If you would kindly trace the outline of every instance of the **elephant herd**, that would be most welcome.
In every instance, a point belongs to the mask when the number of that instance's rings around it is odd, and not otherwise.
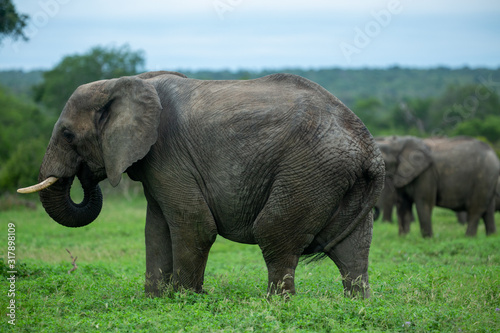
[[[431,213],[435,205],[466,212],[468,222],[467,235],[475,235],[479,219],[484,218],[487,234],[495,232],[493,216],[495,188],[499,174],[500,164],[493,150],[483,143],[467,138],[421,140],[410,137],[392,137],[375,140],[361,120],[338,99],[316,83],[295,75],[276,74],[252,80],[218,81],[190,79],[178,72],[157,71],[132,76],[94,82],[79,86],[69,99],[56,123],[40,168],[38,184],[17,190],[22,193],[40,192],[40,199],[48,215],[65,227],[83,227],[94,221],[100,213],[103,199],[98,183],[106,179],[115,187],[124,173],[142,184],[147,203],[145,228],[146,294],[160,296],[165,285],[201,292],[209,252],[218,235],[239,243],[258,244],[268,269],[268,293],[295,294],[294,275],[301,256],[329,257],[339,269],[346,295],[369,296],[368,258],[373,232],[372,210],[383,188],[397,205],[400,234],[409,232],[412,203],[416,205],[423,235],[432,236]],[[84,191],[84,200],[78,204],[71,199],[70,191],[75,176],[79,179]]]
[[[439,138],[422,139],[409,136],[378,137],[376,141],[382,153],[386,166],[386,176],[384,189],[375,207],[375,220],[382,211],[384,221],[392,221],[392,207],[396,206],[398,224],[400,235],[408,233],[413,220],[412,207],[415,205],[422,235],[430,238],[433,234],[431,219],[432,209],[436,206],[450,209],[456,212],[460,222],[467,224],[466,236],[476,235],[480,218],[485,222],[486,235],[496,232],[494,217],[495,210],[500,210],[500,163],[493,149],[485,143],[469,137]]]

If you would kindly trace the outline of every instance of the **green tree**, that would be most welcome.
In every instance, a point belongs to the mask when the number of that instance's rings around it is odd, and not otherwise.
[[[476,118],[466,121],[457,124],[452,133],[454,135],[465,135],[475,137],[483,137],[487,139],[490,143],[500,143],[500,116],[495,116],[491,115],[482,120]]]
[[[477,84],[470,84],[466,85],[450,85],[443,94],[439,96],[431,106],[429,111],[432,116],[432,122],[435,128],[439,128],[443,132],[448,132],[460,124],[473,119],[483,120],[490,115],[498,115],[500,108],[500,100],[498,94],[494,91],[490,90],[485,86]]]
[[[352,110],[363,122],[372,133],[373,131],[384,127],[382,121],[381,116],[383,115],[382,104],[380,100],[375,97],[367,97],[369,98],[357,99],[355,102]]]
[[[39,168],[51,131],[54,120],[48,117],[33,103],[22,100],[8,92],[6,88],[0,87],[0,193],[7,191],[14,191],[16,187],[36,182]]]
[[[39,170],[48,142],[47,138],[42,139],[29,137],[23,141],[18,142],[18,143],[5,163],[3,163],[0,169],[0,194],[3,192],[13,192],[18,188],[37,183]]]
[[[404,98],[399,104],[392,109],[390,120],[391,118],[394,128],[402,129],[406,132],[419,133],[417,134],[424,135],[430,133],[432,125],[429,108],[434,99],[428,98],[423,99],[419,98]]]
[[[55,68],[42,74],[44,81],[40,84],[34,87],[35,101],[40,102],[57,113],[61,111],[69,97],[78,86],[86,83],[103,79],[108,79],[123,76],[134,75],[144,70],[145,61],[142,51],[132,51],[128,45],[118,47],[94,47],[88,52],[82,55],[73,55],[65,57]]]
[[[19,14],[16,10],[11,0],[0,0],[0,45],[4,37],[10,37],[16,40],[20,38],[27,42],[28,38],[26,36],[23,31],[27,24],[28,16],[24,14]]]
[[[28,138],[35,138],[50,135],[50,129],[54,119],[48,119],[35,104],[20,99],[9,92],[6,88],[0,87],[0,124],[1,128],[0,133],[0,165],[5,162],[16,148],[19,142],[26,140]]]

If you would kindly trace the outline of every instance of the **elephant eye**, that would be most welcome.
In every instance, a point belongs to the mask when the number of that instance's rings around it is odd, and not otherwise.
[[[72,143],[75,137],[75,135],[70,131],[66,129],[63,131],[63,135],[65,139],[68,143]]]

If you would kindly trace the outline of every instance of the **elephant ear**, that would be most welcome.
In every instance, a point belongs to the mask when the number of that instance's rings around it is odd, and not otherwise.
[[[160,114],[162,108],[158,94],[153,85],[142,79],[135,77],[122,77],[122,78],[105,81],[102,92],[107,96],[107,104],[96,113],[96,122],[103,153],[104,162],[107,176],[112,186],[117,186],[121,179],[122,173],[135,162],[145,157],[157,139]]]
[[[429,147],[421,140],[416,138],[408,138],[402,147],[402,149],[398,157],[398,166],[394,178],[394,186],[398,188],[407,185],[429,167],[433,161]]]

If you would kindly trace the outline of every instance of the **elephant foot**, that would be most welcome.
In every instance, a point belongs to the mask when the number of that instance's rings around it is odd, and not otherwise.
[[[405,235],[409,234],[409,230],[404,230],[400,228],[398,234],[400,236],[407,236]]]
[[[354,279],[347,277],[343,278],[344,294],[345,297],[354,298],[362,298],[366,299],[370,297],[370,289],[368,281],[368,276],[361,275]]]
[[[410,224],[409,222],[405,223],[403,222],[399,222],[398,225],[399,226],[398,230],[398,234],[399,236],[403,236],[407,235],[410,231]]]
[[[466,233],[466,237],[476,237],[477,235],[477,231],[471,231],[467,230]]]
[[[433,237],[433,233],[428,231],[422,231],[421,234],[423,238],[431,238]]]
[[[157,282],[155,283],[151,281],[147,281],[145,284],[145,291],[146,297],[153,298],[159,297],[163,297],[167,296],[168,297],[172,296],[176,292],[190,292],[200,294],[208,294],[202,287],[198,288],[187,288],[183,286],[178,283],[171,282],[167,283],[163,282]]]
[[[161,289],[156,285],[155,286],[152,282],[148,282],[148,280],[145,284],[145,293],[146,297],[151,298],[161,297],[162,295]]]
[[[145,293],[147,297],[155,298],[156,297],[161,297],[167,294],[170,294],[177,290],[173,282],[173,277],[170,273],[168,276],[162,276],[162,278],[155,278],[150,274],[146,273],[145,288]]]
[[[295,294],[294,278],[293,274],[286,274],[283,278],[276,283],[270,281],[268,286],[267,297],[269,298],[272,296],[279,295],[286,299],[290,299],[290,296]]]
[[[468,223],[466,231],[466,236],[469,237],[475,237],[477,234],[477,232],[479,221],[473,221]]]

